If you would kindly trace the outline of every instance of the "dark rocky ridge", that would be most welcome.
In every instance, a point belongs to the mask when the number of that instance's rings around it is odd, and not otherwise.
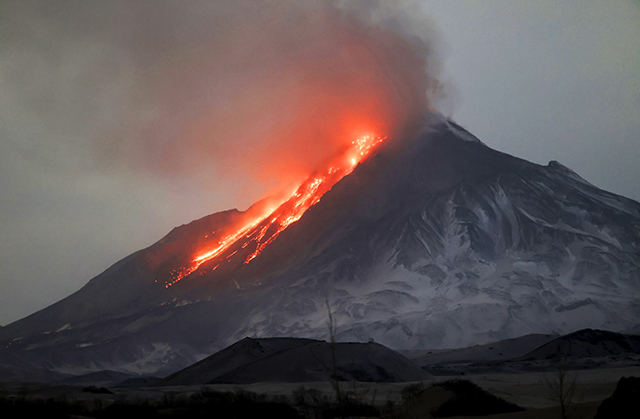
[[[337,343],[333,345],[324,341],[290,338],[274,338],[256,339],[246,338],[193,365],[170,376],[157,384],[164,386],[218,384],[224,383],[245,384],[260,382],[316,382],[336,379],[340,381],[381,382],[400,382],[425,381],[431,376],[418,366],[403,356],[381,345],[373,343]],[[336,362],[334,375],[333,351],[335,351]]]
[[[496,372],[556,371],[560,368],[571,370],[606,368],[621,368],[640,365],[640,336],[617,333],[602,330],[584,329],[563,336],[543,335],[531,335],[465,348],[424,353],[406,354],[417,364],[436,375],[474,374]]]

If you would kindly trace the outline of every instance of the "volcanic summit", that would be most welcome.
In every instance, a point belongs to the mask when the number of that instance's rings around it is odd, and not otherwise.
[[[75,293],[53,305],[0,329],[0,369],[16,376],[35,369],[74,374],[106,369],[135,373],[170,374],[244,338],[289,337],[327,339],[331,317],[337,341],[375,341],[393,349],[460,347],[535,333],[567,333],[586,328],[627,331],[640,322],[640,204],[591,185],[572,170],[554,161],[544,167],[491,149],[454,122],[436,114],[429,114],[423,129],[404,138],[362,137],[354,140],[352,147],[315,173],[287,198],[260,201],[246,211],[231,210],[213,214],[174,229],[158,242],[119,261]]]

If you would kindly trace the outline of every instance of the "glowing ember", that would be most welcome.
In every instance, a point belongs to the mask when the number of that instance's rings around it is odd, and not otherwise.
[[[194,258],[190,266],[184,266],[172,272],[173,280],[164,286],[169,287],[195,271],[204,263],[214,259],[229,260],[238,253],[238,248],[228,255],[224,253],[237,243],[242,250],[251,245],[255,250],[242,262],[246,264],[254,259],[290,225],[298,221],[309,208],[319,202],[323,195],[344,177],[351,173],[356,166],[367,157],[372,150],[387,138],[385,137],[376,137],[372,135],[364,135],[353,141],[345,153],[337,157],[323,170],[312,175],[297,188],[294,193],[275,209],[269,208],[259,215],[241,225],[237,230],[221,239],[215,248],[205,251]],[[212,269],[217,269],[220,263]]]

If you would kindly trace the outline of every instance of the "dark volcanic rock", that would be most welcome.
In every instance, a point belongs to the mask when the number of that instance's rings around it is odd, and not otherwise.
[[[604,400],[599,407],[594,419],[634,419],[638,417],[638,403],[640,396],[640,377],[624,377],[620,379],[612,396]]]
[[[505,413],[522,411],[526,410],[519,406],[508,402],[488,392],[470,381],[464,380],[453,380],[438,384],[456,395],[444,403],[440,406],[432,413],[434,417],[469,416],[484,416]]]

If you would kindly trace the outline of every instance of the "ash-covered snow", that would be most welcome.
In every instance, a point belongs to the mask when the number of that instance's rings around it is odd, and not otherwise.
[[[479,139],[456,123],[450,119],[446,117],[440,113],[436,112],[429,112],[426,117],[429,123],[427,130],[431,130],[439,125],[443,125],[447,131],[451,133],[461,140],[474,143],[483,144]]]
[[[622,331],[640,324],[640,203],[597,189],[557,162],[542,167],[490,149],[459,126],[443,117],[434,117],[428,130],[402,147],[388,148],[359,165],[250,263],[234,270],[206,271],[206,265],[167,291],[154,282],[174,261],[188,260],[191,236],[201,245],[204,236],[238,214],[234,212],[220,213],[179,228],[153,246],[118,263],[73,296],[55,306],[0,330],[0,338],[12,355],[43,367],[68,372],[98,368],[140,373],[172,372],[246,337],[283,337],[330,339],[329,310],[336,336],[341,341],[375,341],[393,349],[442,348],[462,347],[535,333],[567,333],[586,328]],[[74,325],[57,333],[43,334],[67,324]]]

